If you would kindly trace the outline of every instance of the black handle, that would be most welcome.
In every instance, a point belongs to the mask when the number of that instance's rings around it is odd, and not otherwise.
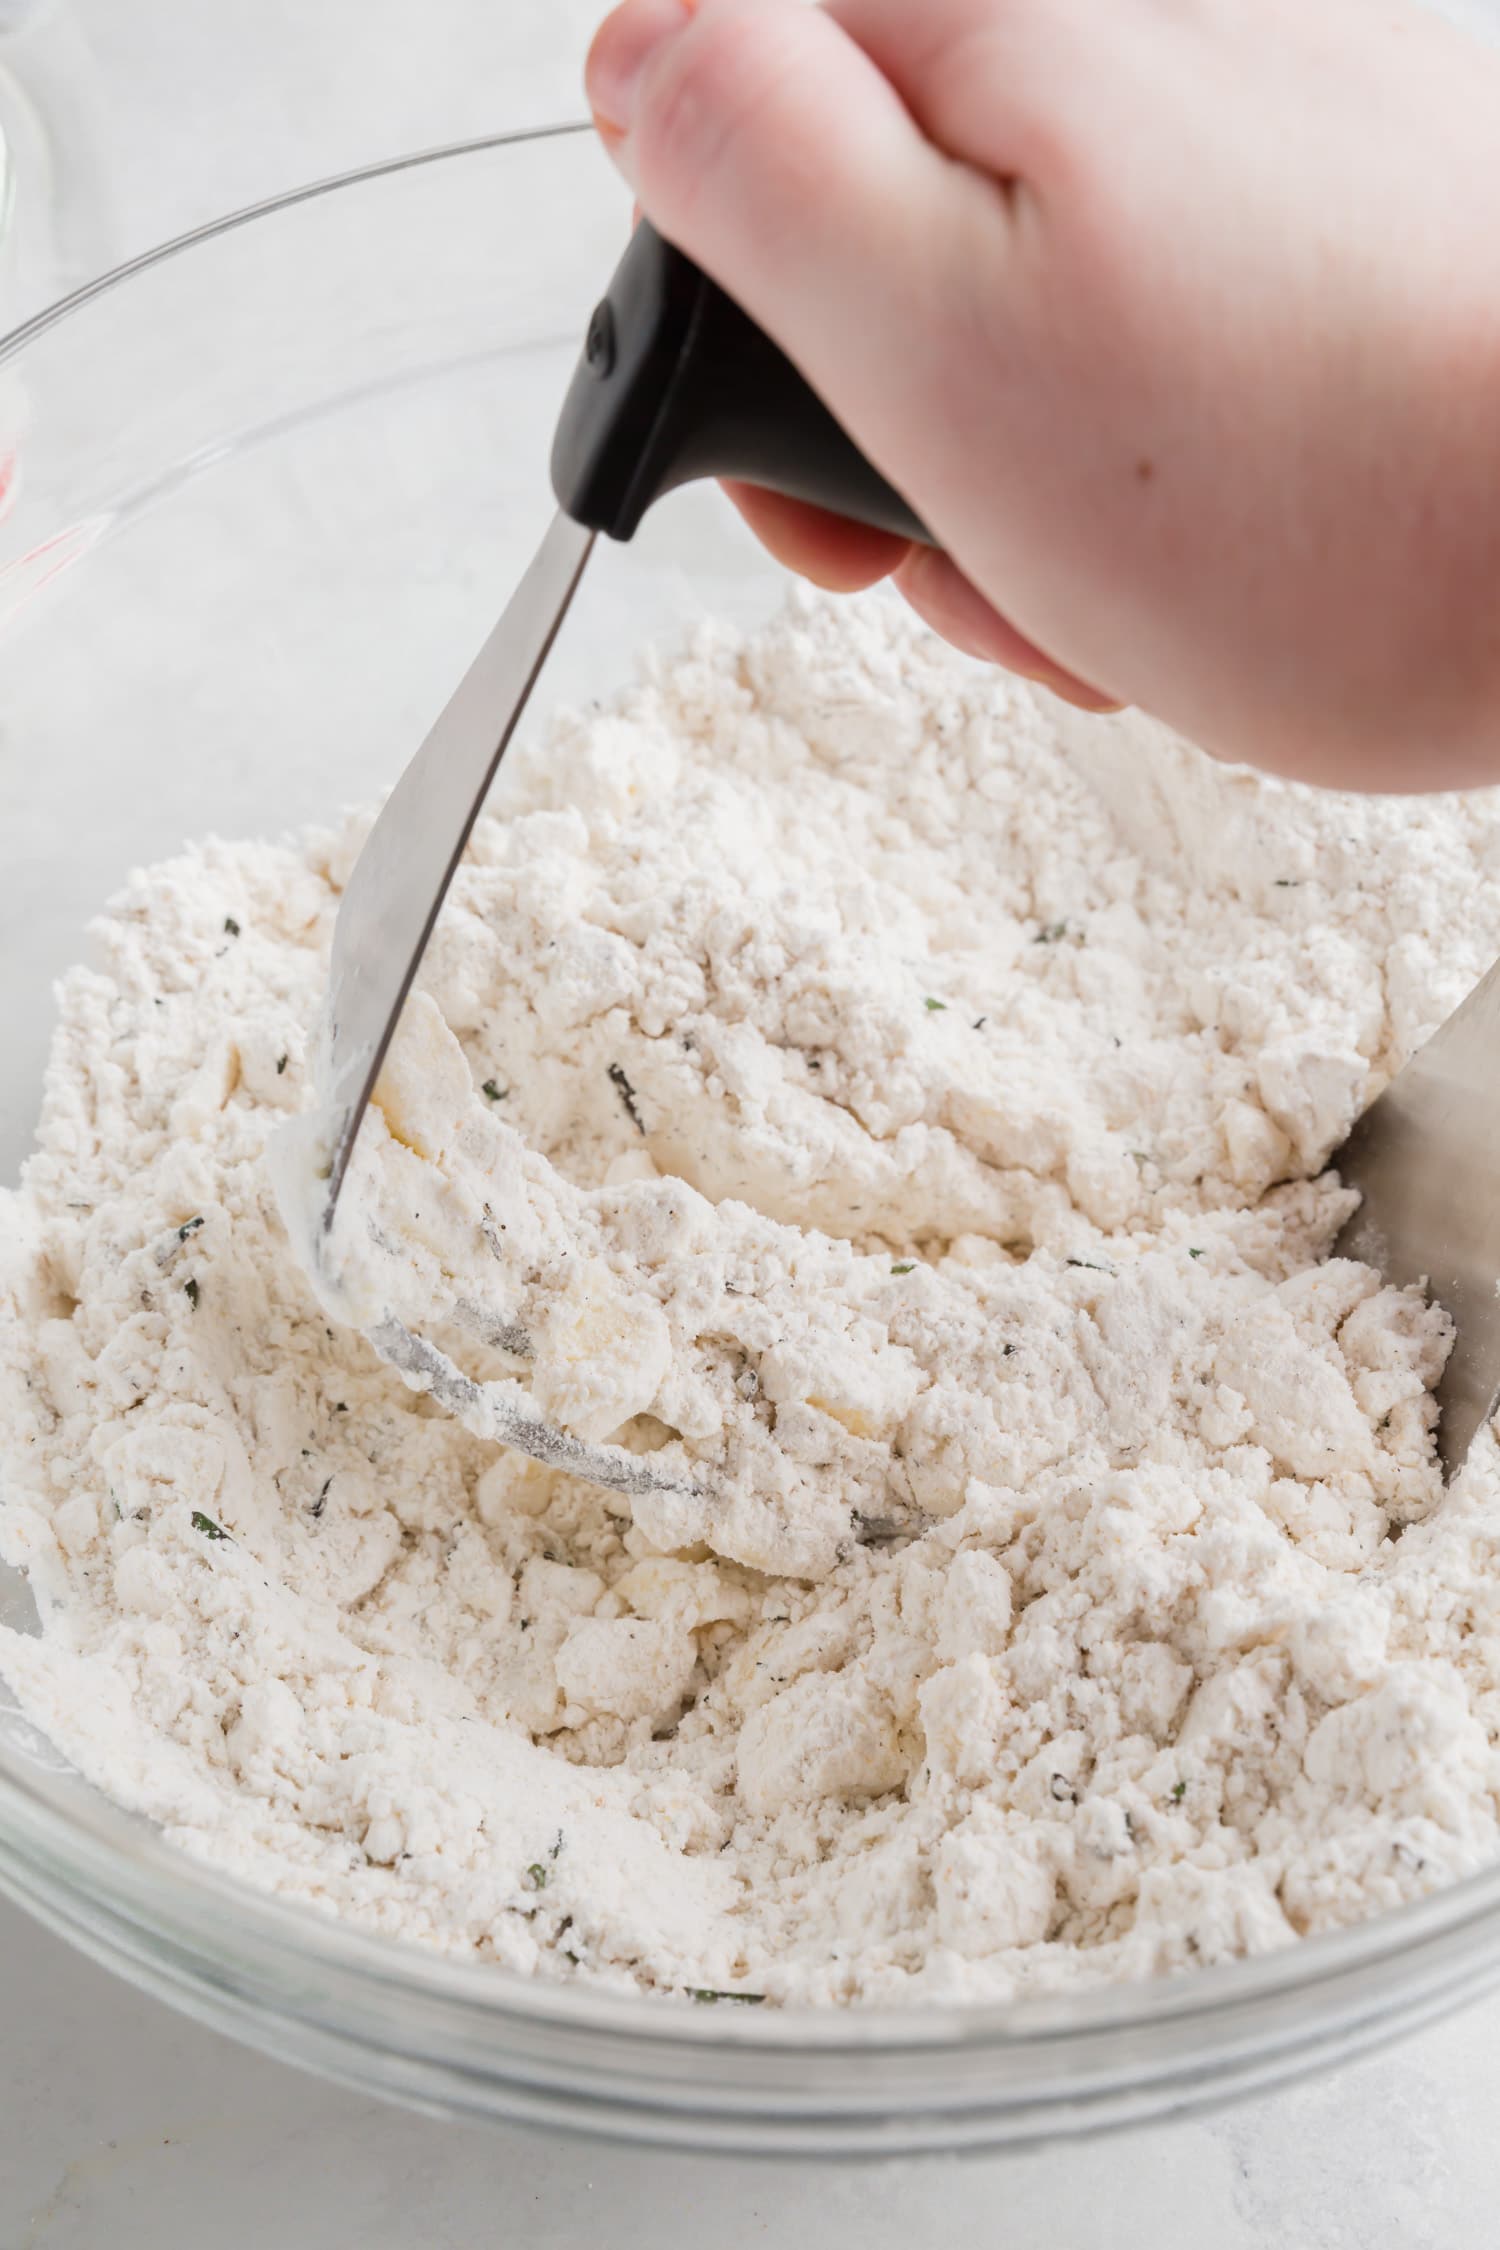
[[[928,545],[934,542],[904,500],[869,463],[785,355],[703,272],[642,222],[589,324],[585,348],[561,411],[550,463],[558,503],[574,520],[623,541],[630,538],[657,497],[699,478],[736,477]]]

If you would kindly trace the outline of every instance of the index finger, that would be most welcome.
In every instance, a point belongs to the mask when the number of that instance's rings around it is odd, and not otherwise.
[[[746,483],[726,480],[723,487],[752,531],[777,561],[824,589],[835,592],[850,592],[867,588],[890,575],[910,552],[910,543],[893,534],[861,525],[830,511]]]

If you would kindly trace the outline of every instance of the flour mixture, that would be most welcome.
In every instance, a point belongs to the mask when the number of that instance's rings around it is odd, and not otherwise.
[[[301,1272],[270,1179],[295,1136],[337,898],[367,822],[287,843],[209,844],[137,877],[98,926],[98,964],[67,979],[37,1153],[2,1211],[4,1552],[31,1573],[44,1635],[0,1635],[0,1669],[38,1725],[97,1783],[219,1868],[394,1934],[533,1973],[742,2000],[977,1999],[1131,1977],[1277,1946],[1436,1888],[1500,1852],[1500,1480],[1489,1440],[1445,1496],[1431,1445],[1444,1316],[1328,1251],[1350,1199],[1320,1168],[1360,1107],[1500,952],[1500,801],[1358,802],[1222,771],[1139,720],[1087,721],[940,648],[892,603],[801,600],[757,640],[710,633],[609,711],[572,717],[514,763],[459,876],[359,1146],[317,1294]],[[608,1494],[494,1442],[518,1413],[621,1451],[636,1489]]]

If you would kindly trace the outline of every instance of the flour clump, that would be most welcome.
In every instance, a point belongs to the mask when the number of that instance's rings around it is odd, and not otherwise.
[[[1323,1166],[1357,1112],[1500,951],[1500,806],[1488,795],[1413,804],[1319,796],[1215,766],[1141,720],[1089,721],[951,654],[886,600],[798,599],[758,637],[707,630],[607,711],[563,718],[513,762],[461,868],[360,1140],[316,1291],[281,1222],[267,1152],[311,1098],[309,1057],[339,893],[369,819],[287,843],[206,844],[137,877],[96,926],[96,961],[66,980],[37,1150],[0,1220],[3,1554],[29,1571],[45,1630],[0,1634],[0,1674],[59,1749],[202,1860],[380,1930],[533,1974],[798,2002],[1003,1997],[1259,1952],[1417,1896],[1496,1857],[1499,1483],[1490,1439],[1447,1495],[1434,1462],[1432,1392],[1450,1340],[1443,1314],[1329,1250],[1352,1200]],[[619,1460],[614,1490],[496,1442],[521,1417]]]

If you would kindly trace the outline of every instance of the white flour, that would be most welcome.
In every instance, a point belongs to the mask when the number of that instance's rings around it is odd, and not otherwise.
[[[391,1311],[434,1348],[415,1372],[461,1395],[467,1430],[322,1312],[292,1258],[267,1177],[266,1142],[308,1097],[306,1058],[338,893],[364,825],[289,845],[210,845],[140,876],[99,927],[100,965],[68,979],[38,1151],[3,1216],[4,1554],[28,1568],[47,1622],[41,1640],[0,1634],[0,1668],[40,1726],[97,1782],[217,1866],[389,1932],[538,1973],[802,2001],[959,1996],[1128,1977],[1273,1946],[1432,1889],[1500,1853],[1500,1482],[1490,1441],[1446,1498],[1432,1461],[1430,1391],[1447,1345],[1443,1318],[1326,1251],[1349,1200],[1316,1170],[1364,1100],[1500,952],[1500,802],[1319,798],[1215,768],[1138,721],[1087,723],[946,653],[885,602],[801,602],[756,642],[712,636],[609,713],[568,720],[514,769],[458,880],[340,1207],[336,1300],[374,1325]],[[618,1450],[630,1494],[600,1492],[485,1437],[520,1412]]]

